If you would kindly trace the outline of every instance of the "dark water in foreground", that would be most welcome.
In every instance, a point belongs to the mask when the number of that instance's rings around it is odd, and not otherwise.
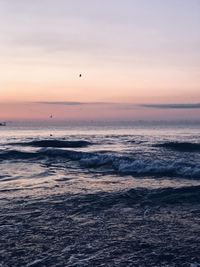
[[[0,236],[0,266],[138,266],[191,266],[200,262],[200,129],[198,125],[189,126],[183,125],[174,126],[158,125],[136,125],[82,126],[36,127],[12,126],[0,128]]]

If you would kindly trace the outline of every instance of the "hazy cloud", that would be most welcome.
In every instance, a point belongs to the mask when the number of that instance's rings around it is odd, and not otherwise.
[[[150,108],[167,109],[200,109],[200,103],[196,103],[188,104],[178,103],[180,104],[144,104],[140,105],[141,107]]]
[[[59,101],[55,102],[57,101],[53,102],[48,101],[44,101],[42,102],[35,102],[38,104],[53,105],[59,105],[74,106],[81,105],[85,104],[81,102],[73,102],[69,101],[63,102]]]
[[[53,102],[49,101],[43,101],[41,102],[35,102],[38,104],[53,105],[57,105],[72,106],[87,105],[115,105],[115,103],[101,102],[82,102],[66,101],[54,101],[56,102],[52,101]]]
[[[108,105],[114,107],[118,109],[128,109],[147,108],[166,109],[200,109],[200,103],[189,103],[169,104],[138,104],[140,105],[129,103],[121,103],[101,102],[84,102],[66,101],[45,101],[41,102],[36,102],[37,104],[52,105],[74,106],[91,105],[98,105],[96,106],[103,105]]]

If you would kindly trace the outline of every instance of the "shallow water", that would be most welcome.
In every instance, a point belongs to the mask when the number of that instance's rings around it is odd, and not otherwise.
[[[199,209],[200,199],[199,195],[200,177],[200,128],[198,124],[189,125],[162,125],[156,124],[148,125],[131,123],[124,125],[45,125],[12,125],[0,128],[0,198],[1,204],[0,229],[2,238],[1,247],[1,256],[2,266],[190,266],[190,262],[199,261],[199,247]],[[181,258],[180,252],[181,248],[184,252],[186,256]],[[172,250],[172,246],[179,246],[179,251]],[[168,235],[169,241],[165,240]]]

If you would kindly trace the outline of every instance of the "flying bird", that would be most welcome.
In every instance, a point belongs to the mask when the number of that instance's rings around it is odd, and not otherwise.
[[[82,77],[82,74],[79,74],[79,77]]]

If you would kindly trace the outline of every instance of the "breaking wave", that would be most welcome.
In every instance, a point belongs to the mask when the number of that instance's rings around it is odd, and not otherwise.
[[[0,160],[11,160],[26,159],[24,160],[33,159],[37,160],[52,158],[56,161],[62,158],[62,161],[67,159],[73,161],[77,161],[82,168],[95,169],[102,169],[106,172],[110,172],[121,175],[145,176],[166,177],[174,177],[195,178],[200,179],[200,166],[194,163],[190,163],[183,159],[170,160],[154,159],[154,158],[136,155],[134,156],[122,156],[118,154],[111,153],[91,152],[87,152],[68,150],[52,148],[42,148],[35,152],[27,152],[14,150],[10,150],[2,152],[0,152]]]

